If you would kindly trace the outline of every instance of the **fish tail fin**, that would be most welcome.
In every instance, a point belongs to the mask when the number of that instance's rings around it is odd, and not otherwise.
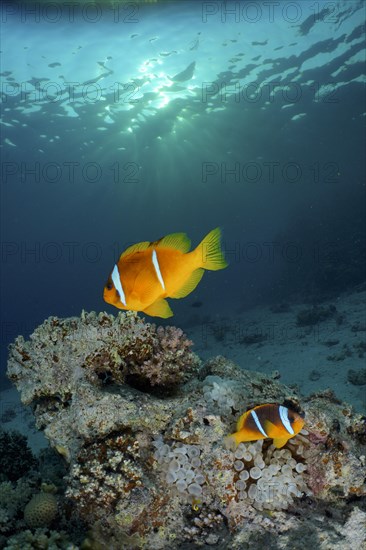
[[[198,256],[197,260],[199,263],[199,267],[209,270],[219,270],[225,268],[228,264],[225,259],[221,247],[221,230],[219,227],[212,230],[202,241],[195,250],[195,254]]]
[[[224,438],[224,445],[226,449],[234,451],[239,444],[242,440],[237,432],[229,435]]]

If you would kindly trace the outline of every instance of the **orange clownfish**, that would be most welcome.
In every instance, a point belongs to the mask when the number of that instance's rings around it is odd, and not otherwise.
[[[284,406],[275,404],[265,404],[254,407],[243,414],[239,419],[237,423],[237,431],[226,438],[227,447],[235,446],[242,442],[254,441],[263,439],[272,438],[274,446],[279,449],[284,446],[288,440],[300,432],[304,425],[304,415],[296,412]]]
[[[171,234],[154,242],[142,242],[131,246],[124,251],[112,271],[104,288],[104,300],[120,309],[126,310],[141,311],[151,316],[167,318],[174,314],[165,298],[183,298],[194,290],[203,276],[204,270],[217,270],[225,268],[227,264],[222,253],[220,243],[221,232],[219,227],[210,232],[194,250],[190,251],[190,241],[185,233],[177,233]]]

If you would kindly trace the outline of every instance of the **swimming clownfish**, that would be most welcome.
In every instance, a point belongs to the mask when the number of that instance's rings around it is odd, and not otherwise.
[[[141,311],[151,316],[167,318],[174,314],[165,298],[183,298],[192,292],[201,280],[205,269],[210,270],[217,270],[225,268],[227,264],[222,253],[220,243],[221,232],[219,227],[210,232],[194,250],[190,251],[190,241],[185,233],[177,233],[171,234],[154,242],[142,242],[131,246],[124,251],[112,271],[104,288],[104,300],[120,309],[126,310]]]
[[[237,445],[242,442],[252,441],[270,438],[273,439],[273,443],[276,448],[280,448],[284,446],[288,440],[298,434],[304,425],[304,415],[296,412],[284,406],[276,404],[265,404],[254,407],[243,414],[239,419],[237,423],[237,431],[226,438],[226,444],[229,448]]]

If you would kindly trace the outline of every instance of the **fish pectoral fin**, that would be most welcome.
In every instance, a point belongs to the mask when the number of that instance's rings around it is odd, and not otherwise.
[[[193,291],[196,287],[200,281],[204,273],[204,269],[200,268],[194,271],[183,285],[183,286],[173,293],[168,296],[175,299],[176,299],[185,297]]]
[[[161,288],[158,287],[157,282],[153,280],[149,281],[150,274],[142,271],[139,275],[135,282],[135,292],[138,296],[142,304],[150,303],[151,304],[156,302],[162,294]]]
[[[277,426],[272,422],[267,419],[262,422],[263,428],[268,438],[273,439],[273,444],[278,448],[283,447],[289,438],[286,433],[284,429],[282,429]],[[282,434],[285,432],[285,435]]]
[[[185,253],[190,250],[191,242],[187,235],[184,233],[174,233],[166,236],[150,244],[157,248],[168,248],[180,251],[180,252]]]
[[[158,299],[152,304],[143,310],[143,312],[151,316],[154,316],[163,318],[167,318],[173,316],[173,313],[168,303],[165,299]]]
[[[276,435],[274,434],[278,433],[278,428],[274,423],[267,419],[265,419],[262,423],[264,430],[269,438],[271,438],[271,434]]]
[[[287,437],[283,438],[274,438],[273,441],[273,445],[277,448],[282,448],[287,442],[289,438]]]

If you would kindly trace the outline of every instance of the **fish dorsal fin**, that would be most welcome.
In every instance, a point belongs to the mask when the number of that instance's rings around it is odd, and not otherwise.
[[[176,299],[183,298],[192,292],[196,287],[200,281],[204,273],[204,269],[200,268],[193,271],[193,272],[183,286],[173,293],[168,296]]]
[[[122,253],[119,259],[121,260],[121,259],[134,253],[144,251],[148,249],[151,245],[151,243],[147,241],[143,242],[141,242],[130,246],[123,252]]]
[[[152,247],[159,248],[169,248],[180,251],[180,252],[185,253],[190,250],[191,242],[187,235],[184,233],[173,233],[162,238],[152,243],[150,243]]]
[[[273,439],[273,445],[277,448],[282,448],[287,442],[289,438],[287,437],[283,437],[285,438],[277,438]]]
[[[180,251],[183,253],[190,251],[191,241],[185,233],[174,233],[164,237],[153,242],[146,241],[134,244],[130,246],[121,254],[120,259],[133,254],[133,253],[140,252],[144,251],[150,248],[169,248]]]
[[[152,304],[143,310],[143,312],[151,316],[155,316],[159,317],[166,318],[173,316],[173,313],[168,303],[165,299],[158,299]]]

